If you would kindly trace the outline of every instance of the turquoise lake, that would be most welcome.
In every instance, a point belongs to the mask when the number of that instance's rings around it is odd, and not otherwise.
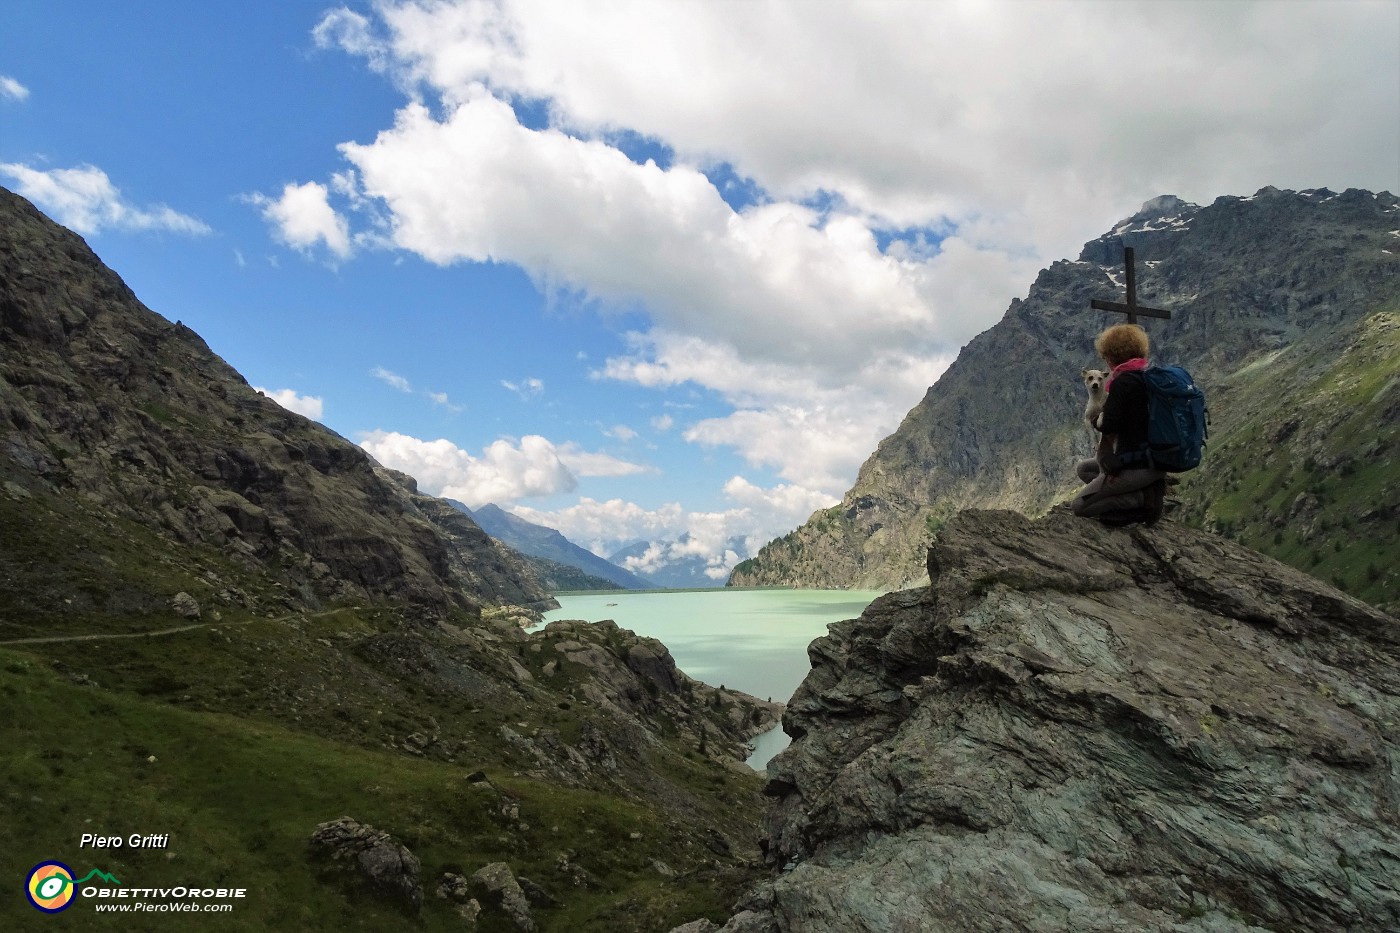
[[[660,592],[633,591],[583,595],[556,594],[561,607],[546,614],[545,620],[578,619],[597,622],[608,618],[640,635],[657,638],[668,647],[679,668],[693,678],[717,686],[723,685],[759,697],[786,702],[810,670],[806,650],[811,640],[826,634],[828,624],[858,616],[881,592],[873,591],[764,589],[726,589]],[[779,728],[754,740],[755,753],[748,763],[759,769],[788,742]]]

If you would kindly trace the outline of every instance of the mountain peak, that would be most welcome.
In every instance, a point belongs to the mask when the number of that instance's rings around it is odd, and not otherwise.
[[[1146,217],[1180,213],[1188,208],[1193,209],[1198,207],[1174,195],[1164,194],[1145,201],[1135,216]]]
[[[1179,232],[1185,229],[1189,220],[1200,210],[1200,206],[1172,195],[1161,195],[1145,201],[1138,212],[1122,221],[1099,241],[1120,240],[1127,236],[1165,232]]]
[[[616,561],[609,561],[572,542],[558,530],[530,522],[492,503],[488,503],[474,510],[469,510],[462,504],[453,502],[454,507],[469,514],[488,534],[528,557],[576,569],[586,574],[595,582],[604,581],[624,589],[649,589],[655,587],[651,582],[618,565]],[[578,585],[572,582],[558,589],[579,589]],[[586,588],[598,588],[591,582]]]

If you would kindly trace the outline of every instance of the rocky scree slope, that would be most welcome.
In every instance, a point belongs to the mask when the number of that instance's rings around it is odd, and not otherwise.
[[[1217,536],[1169,522],[1147,529],[1106,531],[1059,508],[1037,522],[1010,511],[968,511],[950,520],[926,555],[932,586],[890,594],[811,645],[812,671],[792,699],[782,722],[795,742],[770,764],[765,848],[775,873],[723,928],[726,933],[1022,930],[1133,933],[1146,930],[1390,931],[1400,922],[1400,622],[1299,572]]]
[[[898,587],[920,580],[928,536],[961,507],[1010,508],[1035,516],[1074,492],[1073,465],[1092,445],[1081,419],[1085,396],[1078,372],[1099,365],[1091,346],[1095,334],[1122,316],[1089,310],[1093,298],[1123,299],[1123,247],[1135,248],[1139,302],[1173,311],[1171,321],[1145,320],[1158,361],[1185,364],[1209,394],[1212,445],[1182,499],[1203,504],[1190,520],[1232,534],[1252,525],[1248,543],[1331,578],[1340,573],[1347,588],[1381,605],[1395,602],[1400,584],[1386,550],[1400,518],[1400,432],[1395,415],[1400,396],[1393,345],[1377,359],[1369,335],[1392,326],[1400,306],[1400,201],[1390,193],[1264,190],[1248,198],[1223,197],[1203,208],[1165,195],[1084,248],[1077,260],[1057,262],[1040,273],[1025,299],[1013,301],[1001,321],[973,340],[892,435],[882,441],[839,506],[826,509],[737,568],[730,581],[737,585]],[[1310,487],[1353,467],[1365,473],[1317,497],[1330,522],[1307,539],[1272,540],[1293,501]],[[1276,468],[1296,461],[1298,469],[1277,486]],[[1225,447],[1239,452],[1228,464],[1219,455]],[[1339,418],[1348,421],[1344,437],[1335,432]],[[1319,566],[1310,563],[1314,551],[1327,558]],[[1309,405],[1313,421],[1297,417]],[[1344,517],[1357,527],[1341,532]]]
[[[211,558],[177,585],[200,604],[287,609],[320,606],[325,600],[393,599],[430,607],[473,610],[477,605],[554,605],[520,558],[487,537],[469,519],[378,467],[361,448],[256,392],[191,330],[149,311],[76,235],[49,221],[22,198],[0,188],[0,475],[7,521],[0,578],[3,636],[22,636],[24,620],[55,604],[120,615],[161,610],[175,593],[143,568],[131,568],[122,586],[74,588],[75,579],[118,575],[139,552],[195,550]],[[55,563],[16,559],[17,552],[60,524],[75,538],[118,542],[105,567],[83,566],[84,556],[65,552]],[[261,581],[248,587],[227,581],[247,575]]]

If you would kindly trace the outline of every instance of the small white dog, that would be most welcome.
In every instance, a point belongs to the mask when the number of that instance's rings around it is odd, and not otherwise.
[[[1096,447],[1099,439],[1099,424],[1106,397],[1104,384],[1110,373],[1095,369],[1083,369],[1080,374],[1088,394],[1088,398],[1084,412],[1083,420],[1090,434],[1091,446]]]

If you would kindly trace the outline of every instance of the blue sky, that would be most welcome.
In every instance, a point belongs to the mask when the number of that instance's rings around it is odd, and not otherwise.
[[[841,498],[860,465],[971,337],[996,321],[1045,264],[1066,256],[1159,193],[1200,202],[1265,186],[1400,189],[1400,3],[826,3],[292,2],[93,2],[10,0],[0,6],[0,181],[80,233],[154,311],[189,324],[253,383],[417,477],[427,491],[509,507],[604,553],[629,540],[675,541],[684,531],[720,577],[747,549],[725,550],[736,534],[755,547]],[[1109,62],[1104,48],[1136,49],[1130,74]]]

